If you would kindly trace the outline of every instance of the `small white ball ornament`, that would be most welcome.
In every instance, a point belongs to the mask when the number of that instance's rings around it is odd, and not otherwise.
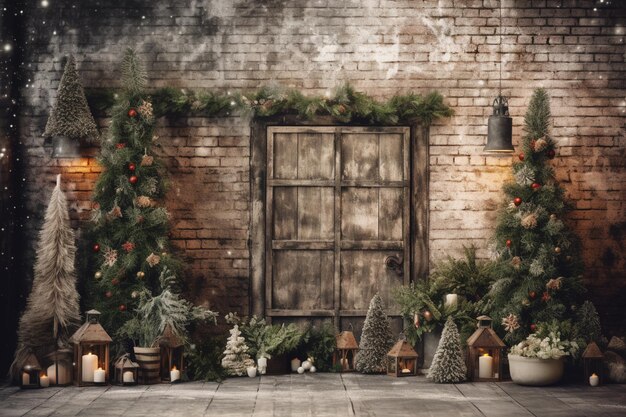
[[[310,370],[309,371],[310,373],[314,373],[316,372],[316,368],[315,366],[311,366]]]
[[[305,360],[302,364],[302,368],[303,367],[305,371],[309,371],[311,369],[312,365],[312,364],[309,360]]]
[[[298,374],[303,374],[305,371],[303,367],[301,365],[297,370]]]

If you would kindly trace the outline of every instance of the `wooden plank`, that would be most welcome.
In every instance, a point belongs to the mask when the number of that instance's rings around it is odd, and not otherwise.
[[[273,157],[273,161],[269,166],[269,178],[291,179],[298,178],[298,160],[297,156],[298,142],[298,138],[297,134],[289,133],[279,133],[275,132],[269,143],[268,154]]]
[[[334,244],[334,240],[329,240],[323,241],[319,240],[315,241],[291,240],[272,240],[272,249],[275,250],[333,250],[335,245]]]
[[[277,251],[273,255],[272,298],[271,309],[287,309],[310,310],[320,308],[321,280],[325,279],[321,273],[322,256],[320,251]]]
[[[381,133],[379,136],[379,156],[380,160],[379,164],[380,176],[381,180],[386,181],[401,181],[405,179],[404,172],[404,168],[407,164],[405,162],[405,154],[403,150],[404,135],[400,134],[386,134]]]
[[[407,187],[409,184],[405,181],[383,181],[377,180],[373,181],[367,180],[342,180],[342,186],[347,187],[368,187],[372,188],[381,187],[390,188],[395,187],[400,188]]]
[[[323,309],[329,310],[334,308],[334,270],[334,247],[331,251],[325,251],[321,252],[320,273],[321,278],[320,281],[320,303],[319,307]]]
[[[402,133],[408,128],[400,126],[341,126],[337,128],[339,133],[344,134],[348,134],[352,133],[361,134],[366,133],[370,134],[391,133]]]
[[[378,190],[371,188],[363,188],[351,187],[341,189],[341,199],[342,213],[341,231],[342,239],[351,240],[374,240],[378,238]]]
[[[390,188],[379,188],[378,231],[378,236],[380,240],[398,240],[402,241],[405,237],[403,230],[404,219],[406,218],[404,209],[406,205],[403,197],[404,189]]]
[[[334,180],[318,180],[296,179],[269,179],[267,183],[269,187],[270,185],[275,187],[280,186],[289,186],[312,187],[334,187]]]
[[[298,146],[297,150],[298,166],[298,179],[334,179],[334,147],[332,134],[310,133],[300,133],[298,136]]]
[[[298,187],[270,187],[273,191],[273,201],[268,202],[268,207],[273,207],[273,227],[269,230],[273,230],[273,239],[282,240],[293,239],[297,239],[298,233]]]
[[[249,247],[251,260],[250,265],[250,271],[251,283],[249,296],[251,313],[260,316],[264,315],[266,295],[265,286],[266,232],[266,191],[267,165],[267,138],[268,130],[266,124],[255,119],[251,125],[250,155],[250,188],[251,192],[250,235]]]
[[[379,180],[378,135],[375,134],[355,133],[341,135],[341,156],[342,160],[341,169],[341,176],[343,180],[367,180],[374,181]]]
[[[334,201],[333,194],[333,189],[328,187],[298,187],[298,232],[297,239],[302,240],[324,240],[332,238],[333,234]]]
[[[402,229],[403,239],[406,243],[404,250],[403,263],[404,261],[403,269],[404,273],[403,275],[404,285],[408,285],[410,282],[412,273],[411,252],[412,247],[410,234],[411,232],[411,212],[410,171],[411,162],[410,145],[410,128],[404,128],[403,139],[403,156],[404,162],[403,173],[403,177],[409,181],[409,186],[403,189],[403,213],[404,211]]]
[[[428,241],[429,219],[429,142],[428,128],[420,125],[415,125],[411,130],[413,136],[411,142],[412,166],[411,201],[412,213],[411,226],[412,248],[411,253],[412,257],[411,262],[411,277],[414,282],[420,279],[427,279],[429,272],[429,254]]]
[[[308,316],[329,317],[333,317],[335,314],[334,310],[316,309],[307,310],[299,309],[268,309],[266,312],[268,315],[276,317],[304,317]]]
[[[338,129],[334,126],[326,126],[304,125],[285,125],[281,126],[271,126],[272,131],[276,133],[293,133],[297,134],[302,133],[310,133],[314,134],[321,133],[328,133],[333,134]]]
[[[362,241],[346,240],[342,240],[340,245],[342,250],[395,250],[402,251],[406,245],[404,243],[402,240],[394,241],[366,240]]]
[[[339,129],[336,129],[334,134],[335,164],[334,204],[334,247],[333,282],[334,327],[337,331],[341,331],[339,311],[341,306],[340,300],[342,291],[341,286],[341,275],[340,271],[341,257],[341,252],[340,243],[342,238],[341,233],[342,215],[342,211],[341,194],[342,196],[340,171],[341,163],[341,154],[340,150],[341,136]]]

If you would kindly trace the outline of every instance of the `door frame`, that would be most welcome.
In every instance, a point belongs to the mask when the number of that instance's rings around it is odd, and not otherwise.
[[[250,275],[249,298],[250,314],[260,317],[265,317],[266,301],[266,210],[267,136],[268,126],[339,126],[329,117],[319,117],[306,121],[299,119],[294,115],[281,115],[268,118],[253,118],[251,122],[250,145],[250,229],[248,243],[250,255]],[[409,164],[410,178],[410,208],[409,212],[410,226],[409,267],[410,271],[409,282],[427,279],[429,271],[429,246],[428,242],[429,216],[429,128],[418,124],[402,125],[410,128],[409,148],[410,152]],[[382,127],[399,127],[382,125],[368,126],[354,124],[352,125],[376,130]]]

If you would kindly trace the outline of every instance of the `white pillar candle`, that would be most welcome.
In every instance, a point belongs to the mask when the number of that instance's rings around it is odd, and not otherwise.
[[[50,386],[50,379],[48,376],[44,375],[40,377],[40,385],[42,388],[46,388]]]
[[[291,368],[292,372],[297,372],[298,369],[301,365],[301,361],[297,358],[293,358],[291,361]]]
[[[492,378],[493,372],[493,358],[487,354],[479,357],[479,378]]]
[[[446,294],[444,303],[445,307],[456,307],[458,303],[458,295],[456,294]]]
[[[174,366],[170,372],[170,381],[173,382],[174,382],[180,379],[180,370],[179,370]]]
[[[599,377],[595,373],[591,375],[589,379],[590,386],[594,387],[599,386]]]
[[[91,352],[86,355],[82,355],[82,381],[87,382],[94,382],[94,372],[98,367],[98,356],[91,353]]]
[[[267,366],[267,358],[263,357],[262,357],[257,360],[258,369],[260,374],[262,375],[266,374]]]
[[[131,371],[125,371],[123,374],[123,383],[134,383],[134,373]]]
[[[29,373],[25,372],[22,375],[22,385],[25,386],[30,384],[30,377]]]
[[[93,382],[98,383],[104,383],[105,381],[105,372],[102,368],[98,368],[98,369],[94,371],[93,376]]]
[[[247,372],[248,376],[252,378],[256,377],[257,372],[257,368],[253,366],[249,366],[251,367],[247,367]]]

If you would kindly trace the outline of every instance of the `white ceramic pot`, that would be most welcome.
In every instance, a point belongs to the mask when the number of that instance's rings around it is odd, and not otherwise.
[[[247,367],[247,373],[250,378],[252,378],[256,377],[257,373],[257,368],[253,366],[249,367]]]
[[[545,359],[522,357],[523,356],[509,354],[508,356],[511,379],[516,383],[522,385],[541,386],[553,384],[557,382],[562,378],[564,369],[564,363],[562,358],[558,359]]]

